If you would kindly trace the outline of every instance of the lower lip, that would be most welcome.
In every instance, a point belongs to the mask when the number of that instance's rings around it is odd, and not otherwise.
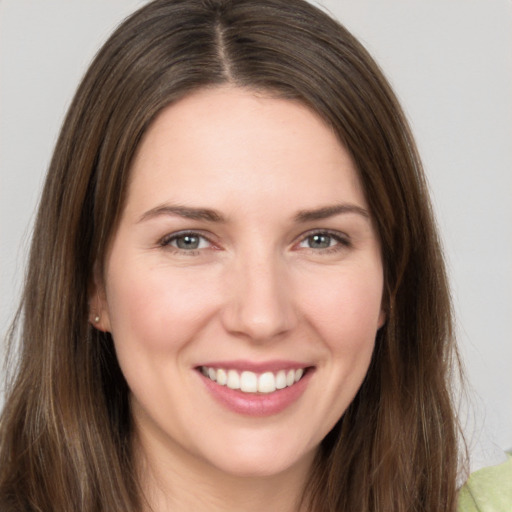
[[[275,415],[283,411],[299,400],[306,388],[313,373],[313,369],[310,367],[303,377],[298,382],[291,386],[268,394],[262,393],[246,393],[217,384],[210,379],[199,373],[199,374],[208,390],[218,402],[233,412],[247,416],[260,417]]]

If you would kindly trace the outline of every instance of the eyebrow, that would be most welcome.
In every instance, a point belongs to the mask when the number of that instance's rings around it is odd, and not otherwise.
[[[295,222],[301,223],[326,219],[337,215],[351,213],[360,215],[369,220],[370,216],[368,210],[353,204],[347,204],[339,204],[331,205],[319,208],[318,209],[304,210],[299,211],[295,216]]]
[[[221,222],[225,222],[225,219],[218,211],[206,208],[199,208],[187,207],[176,205],[160,205],[144,213],[140,218],[138,222],[142,222],[162,215],[166,215],[177,216],[193,220],[200,220],[219,223]]]
[[[178,216],[184,218],[194,220],[200,220],[217,223],[222,223],[226,222],[225,217],[219,212],[215,210],[207,208],[198,208],[164,204],[151,209],[144,213],[139,219],[138,223],[163,215]],[[367,219],[370,219],[369,211],[359,206],[352,204],[336,204],[315,209],[305,210],[300,210],[294,217],[295,223],[302,223],[326,219],[338,215],[351,213],[359,215]]]

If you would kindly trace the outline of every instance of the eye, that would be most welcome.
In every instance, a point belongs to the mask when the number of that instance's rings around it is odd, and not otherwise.
[[[160,245],[164,247],[170,247],[187,252],[207,248],[211,246],[211,243],[203,236],[197,233],[191,232],[180,232],[167,236],[161,240]]]
[[[327,234],[315,234],[307,237],[300,245],[302,247],[306,246],[313,249],[322,249],[330,247],[334,241],[333,237]]]
[[[317,250],[336,249],[346,247],[350,245],[348,239],[340,233],[336,233],[321,231],[323,232],[315,232],[308,235],[299,243],[299,247],[301,248]]]

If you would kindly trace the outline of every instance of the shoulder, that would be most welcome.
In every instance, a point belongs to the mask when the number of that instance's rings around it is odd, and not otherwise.
[[[484,468],[473,473],[465,484],[461,489],[459,495],[458,512],[512,512],[512,455],[509,454],[506,461],[498,465]]]

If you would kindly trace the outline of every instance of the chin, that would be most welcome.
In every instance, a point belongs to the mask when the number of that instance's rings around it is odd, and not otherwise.
[[[218,470],[232,477],[241,478],[272,478],[292,472],[299,472],[303,474],[308,474],[316,454],[316,448],[297,457],[298,450],[292,449],[283,450],[253,449],[254,447],[247,444],[241,450],[229,449],[229,453],[225,453],[226,457],[217,457],[209,462],[218,469]]]

